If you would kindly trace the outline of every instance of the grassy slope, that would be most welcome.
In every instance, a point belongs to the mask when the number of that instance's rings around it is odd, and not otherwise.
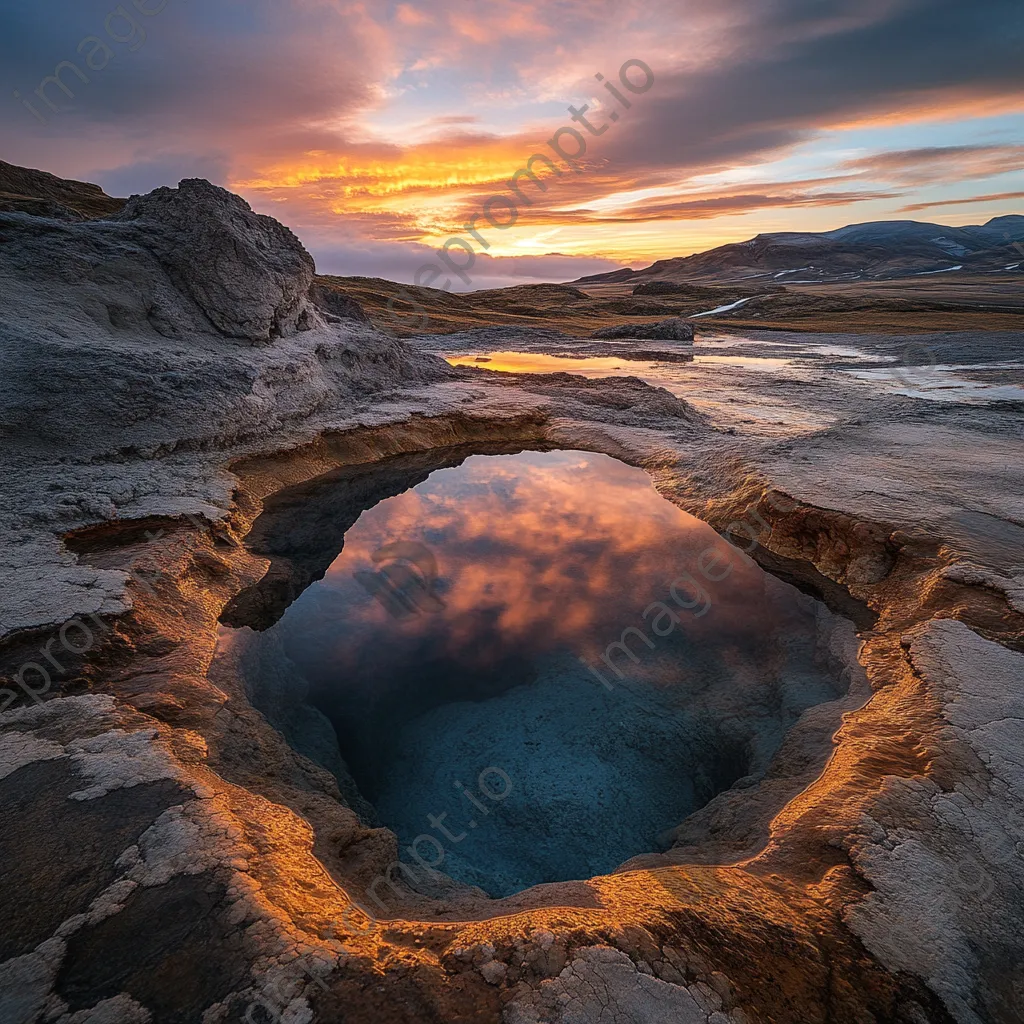
[[[741,285],[716,287],[689,286],[681,293],[663,296],[632,297],[630,285],[531,285],[461,294],[429,289],[416,289],[375,278],[322,277],[321,281],[357,299],[376,324],[402,337],[422,333],[446,333],[486,326],[526,326],[558,330],[583,337],[602,327],[628,322],[654,321],[674,316],[687,316],[751,296],[751,301],[729,314],[701,319],[706,326],[853,333],[904,333],[983,330],[1024,331],[1024,291],[1020,275],[1008,274],[962,278],[950,281],[910,279],[868,283],[777,288],[770,293]],[[426,323],[399,296],[412,294],[427,317]],[[386,306],[393,299],[393,314]]]
[[[520,326],[552,329],[575,335],[586,336],[599,328],[633,321],[644,322],[689,315],[756,294],[755,290],[741,287],[712,288],[693,286],[682,293],[661,297],[633,297],[627,289],[618,295],[602,296],[568,285],[530,285],[460,294],[425,288],[410,288],[377,278],[321,277],[320,281],[357,299],[376,324],[401,336],[423,333],[447,333],[479,327]],[[414,297],[428,318],[423,325],[418,313],[399,297],[404,293]],[[389,300],[393,300],[392,312],[387,309]]]

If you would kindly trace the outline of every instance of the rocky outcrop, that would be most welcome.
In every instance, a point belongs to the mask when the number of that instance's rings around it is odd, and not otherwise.
[[[313,260],[292,233],[273,219],[253,213],[244,200],[204,181],[196,180],[131,199],[123,211],[106,220],[86,223],[60,223],[40,218],[3,217],[6,241],[0,265],[0,278],[15,302],[12,327],[58,334],[70,324],[80,344],[99,334],[153,333],[197,345],[203,334],[258,343],[291,336],[323,322],[310,305],[308,292],[315,270]]]
[[[9,542],[0,549],[0,562],[9,584],[0,600],[0,629],[68,619],[78,609],[102,614],[124,611],[122,575],[78,567],[57,539],[68,530],[105,519],[181,510],[202,514],[223,490],[210,484],[226,461],[276,436],[275,444],[310,441],[330,422],[343,423],[399,388],[454,376],[445,364],[355,320],[327,322],[309,298],[314,262],[292,233],[271,219],[254,214],[243,200],[207,183],[194,181],[134,200],[112,219],[75,222],[0,212],[0,456],[8,483],[0,494],[0,524]]]
[[[242,198],[199,178],[182,181],[177,189],[161,188],[145,196],[133,196],[116,219],[144,232],[145,243],[180,290],[189,295],[218,330],[227,336],[261,343],[311,328],[314,314],[309,307],[308,292],[315,273],[315,262],[293,233],[271,217],[255,214]]]
[[[684,289],[684,285],[676,282],[660,280],[657,280],[639,285],[632,290],[633,296],[656,296],[681,293]]]
[[[569,373],[523,374],[514,386],[523,391],[556,399],[563,410],[578,415],[583,419],[599,418],[604,422],[639,427],[658,421],[683,435],[700,433],[708,429],[707,419],[687,402],[674,395],[666,389],[652,386],[634,377],[581,378]]]
[[[596,339],[616,340],[629,339],[652,340],[667,340],[692,343],[694,339],[694,328],[691,322],[681,316],[654,323],[627,324],[600,329],[591,336]]]
[[[117,273],[102,275],[112,279],[132,277],[133,301],[108,303],[109,318],[116,327],[144,320],[165,336],[179,336],[205,326],[196,320],[194,307],[224,336],[262,343],[309,329],[318,319],[313,302],[333,316],[370,323],[357,303],[319,284],[310,295],[315,273],[315,262],[293,233],[273,218],[256,214],[242,198],[199,178],[183,180],[177,189],[165,188],[126,201],[109,198],[96,186],[63,180],[41,172],[0,164],[0,210],[73,223],[102,217],[107,223],[71,234],[57,244],[66,248],[80,247],[93,255],[91,270],[110,265],[117,257],[110,246],[119,247],[131,257],[132,269],[122,262]],[[22,269],[46,277],[46,267],[33,262],[34,238],[55,242],[51,228],[29,222],[15,241],[25,241],[28,251],[22,253]],[[79,277],[73,264],[61,276],[65,283]],[[182,295],[168,294],[167,282]]]

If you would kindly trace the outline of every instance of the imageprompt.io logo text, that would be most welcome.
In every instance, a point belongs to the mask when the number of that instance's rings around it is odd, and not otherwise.
[[[447,606],[438,594],[438,566],[436,557],[428,547],[418,542],[396,541],[383,546],[372,553],[371,557],[374,563],[380,566],[376,571],[361,570],[354,573],[355,580],[381,604],[396,619],[408,618],[415,615],[439,612]]]

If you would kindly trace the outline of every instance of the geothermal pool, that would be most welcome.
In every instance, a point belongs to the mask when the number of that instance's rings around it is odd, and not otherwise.
[[[251,647],[247,672],[253,700],[294,746],[336,773],[365,816],[395,831],[409,863],[425,863],[496,898],[542,883],[586,878],[611,871],[631,857],[668,848],[674,827],[729,787],[751,785],[763,774],[786,733],[806,709],[841,698],[847,687],[825,654],[834,631],[854,629],[813,599],[765,572],[706,525],[660,497],[646,473],[603,455],[574,450],[460,457],[455,466],[403,476],[400,465],[329,478],[295,498],[296,509],[320,504],[343,537],[295,518],[295,537],[276,542],[295,554],[318,546],[327,573],[285,601],[259,634],[241,629]],[[366,508],[334,514],[331,503],[356,492]],[[381,490],[372,481],[376,471],[391,481]]]

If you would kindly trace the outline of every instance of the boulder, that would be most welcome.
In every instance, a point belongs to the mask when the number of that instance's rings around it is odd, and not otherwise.
[[[654,296],[679,293],[683,291],[683,286],[675,282],[663,280],[657,280],[641,284],[634,288],[632,292],[633,296],[645,296],[649,295]]]
[[[145,246],[152,251],[177,287],[191,297],[217,329],[225,335],[260,342],[291,335],[310,326],[309,289],[315,274],[315,262],[295,235],[272,217],[256,214],[242,198],[203,179],[185,179],[177,189],[163,187],[143,196],[133,196],[113,220],[133,223],[145,231]]]
[[[591,336],[596,339],[614,340],[629,339],[673,341],[692,344],[694,337],[694,325],[684,317],[674,317],[663,321],[620,325],[601,329]]]

